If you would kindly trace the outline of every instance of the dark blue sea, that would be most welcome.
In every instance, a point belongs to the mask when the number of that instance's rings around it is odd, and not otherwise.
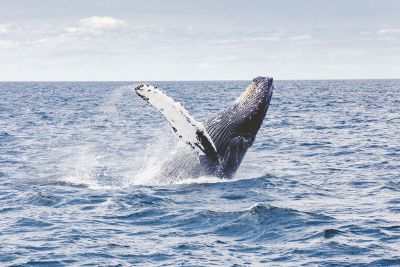
[[[188,178],[169,185],[159,184],[153,174],[180,142],[164,118],[132,92],[135,82],[0,82],[0,266],[311,266],[377,266],[400,265],[400,80],[277,81],[267,116],[252,148],[248,151],[242,164],[233,180],[223,180],[213,177]],[[250,81],[200,81],[196,82],[153,82],[176,100],[181,102],[197,120],[203,121],[232,103]]]

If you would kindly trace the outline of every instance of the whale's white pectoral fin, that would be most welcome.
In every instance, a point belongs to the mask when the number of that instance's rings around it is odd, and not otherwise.
[[[148,84],[141,84],[134,89],[137,95],[138,95],[147,102],[154,106],[167,120],[176,134],[183,142],[187,144],[200,155],[204,154],[214,160],[218,159],[218,155],[214,143],[201,122],[196,121],[180,103],[176,102],[161,91],[158,88]]]

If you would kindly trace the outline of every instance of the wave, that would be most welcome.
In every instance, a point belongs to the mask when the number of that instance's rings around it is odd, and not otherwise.
[[[221,211],[205,210],[194,212],[189,215],[182,216],[182,218],[176,218],[174,227],[182,229],[186,231],[191,231],[191,234],[211,234],[221,236],[238,238],[240,240],[256,240],[261,241],[276,240],[289,238],[302,238],[297,235],[297,231],[306,229],[317,221],[327,224],[332,221],[332,218],[323,215],[299,211],[294,209],[278,207],[262,202],[257,202],[248,208],[237,211]],[[315,238],[311,233],[307,238]]]

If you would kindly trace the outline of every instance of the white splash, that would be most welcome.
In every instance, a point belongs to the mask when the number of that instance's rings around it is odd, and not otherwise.
[[[95,143],[90,138],[91,133],[87,133],[81,129],[75,129],[82,132],[82,140],[77,144],[64,148],[57,153],[61,159],[59,168],[62,174],[58,179],[65,182],[76,185],[83,185],[94,190],[101,190],[118,189],[140,185],[163,185],[156,177],[160,177],[164,162],[181,148],[187,145],[182,142],[177,142],[175,137],[169,133],[171,132],[169,127],[166,123],[165,126],[152,130],[153,139],[149,138],[144,147],[139,148],[134,146],[132,150],[124,149],[126,145],[135,141],[118,131],[111,130],[113,140],[108,140],[106,136],[98,136]],[[97,108],[97,114],[93,119],[101,125],[105,121],[113,126],[121,127],[131,122],[130,118],[125,117],[119,113],[118,104],[132,97],[132,86],[125,86],[116,89],[111,92],[109,99]],[[210,177],[205,176],[197,178],[190,177],[175,182],[175,184],[208,183],[213,183],[228,182],[226,180],[215,177]],[[181,119],[191,118],[183,108],[174,112],[182,112]],[[111,152],[104,150],[104,145],[108,145],[110,141]],[[194,122],[193,127],[200,127],[193,119]],[[183,130],[188,123],[184,122],[184,127],[178,126]],[[171,98],[172,105],[178,105]],[[122,153],[119,153],[118,148],[122,148]],[[136,105],[131,108],[141,108]],[[189,134],[193,134],[192,130]]]
[[[180,180],[174,183],[177,184],[212,184],[217,183],[230,182],[231,180],[222,179],[218,177],[212,176],[199,176],[201,177],[192,178],[188,177],[187,179]]]

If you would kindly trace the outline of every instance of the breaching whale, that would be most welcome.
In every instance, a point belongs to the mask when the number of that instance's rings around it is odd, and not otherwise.
[[[164,183],[168,183],[185,178],[193,178],[203,176],[215,176],[227,179],[232,178],[240,165],[247,150],[254,142],[269,107],[273,91],[273,78],[257,76],[247,88],[235,101],[231,106],[202,123],[195,120],[180,103],[176,102],[156,87],[148,84],[139,84],[134,90],[141,98],[153,106],[165,117],[180,140],[186,144],[164,163],[157,179]]]

